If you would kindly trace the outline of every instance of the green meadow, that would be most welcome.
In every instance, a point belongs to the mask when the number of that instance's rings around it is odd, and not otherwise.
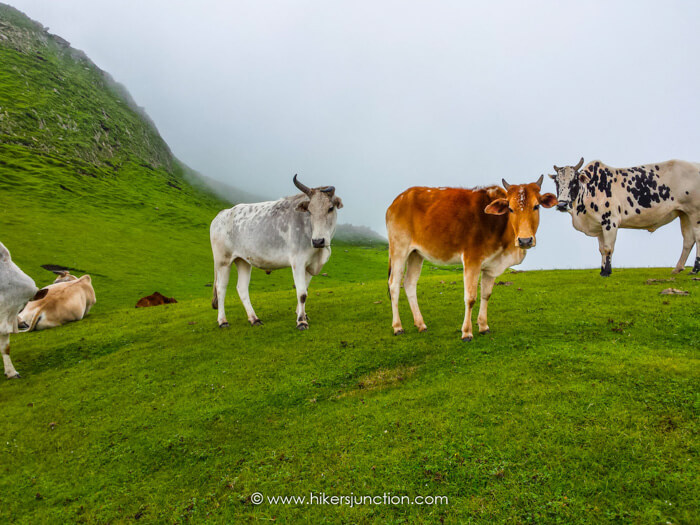
[[[693,523],[699,514],[698,411],[700,282],[679,275],[674,282],[646,284],[647,278],[668,279],[671,269],[617,269],[610,279],[599,278],[596,270],[505,272],[490,301],[491,334],[462,343],[463,289],[459,269],[424,266],[418,294],[429,330],[421,335],[412,326],[408,303],[402,298],[403,336],[393,337],[386,287],[386,248],[337,245],[323,275],[313,279],[307,306],[312,328],[305,333],[295,330],[295,294],[290,271],[254,272],[251,287],[252,301],[265,326],[250,327],[232,285],[227,300],[230,330],[219,330],[210,302],[213,272],[206,225],[217,207],[192,207],[190,223],[165,216],[169,204],[150,193],[142,209],[106,209],[78,206],[83,200],[66,191],[56,193],[55,208],[37,206],[4,188],[1,238],[22,268],[43,286],[54,278],[40,264],[62,264],[91,273],[99,301],[85,320],[52,330],[12,336],[13,362],[23,378],[0,382],[3,519],[23,523],[203,522],[275,521],[285,523],[416,523],[579,523],[616,521],[626,523]],[[251,494],[267,496],[447,496],[448,503],[429,505],[392,504],[330,505],[252,503]],[[176,297],[178,304],[135,310],[137,299],[156,290]],[[661,296],[658,292],[669,285],[690,291],[690,296]]]
[[[594,270],[507,272],[499,278],[488,308],[491,333],[466,344],[459,339],[464,309],[461,270],[425,264],[417,292],[429,332],[417,333],[404,296],[400,304],[406,335],[392,336],[385,246],[335,243],[323,276],[313,278],[307,303],[310,331],[295,330],[295,294],[290,270],[252,274],[251,300],[264,326],[250,327],[231,281],[227,300],[229,329],[219,330],[211,303],[213,272],[208,226],[218,211],[231,205],[195,184],[141,111],[92,63],[15,10],[0,4],[0,234],[17,264],[42,287],[55,277],[41,265],[61,265],[92,276],[98,302],[84,320],[51,330],[11,335],[12,359],[22,379],[0,379],[0,521],[18,523],[442,523],[697,523],[700,515],[700,362],[700,282],[685,273],[670,281],[670,269],[617,269],[605,280]],[[155,291],[177,298],[178,304],[135,310],[138,299]],[[375,503],[333,504],[333,497],[376,497]],[[666,286],[687,290],[688,296],[659,295]],[[289,496],[307,499],[285,504],[268,499]]]

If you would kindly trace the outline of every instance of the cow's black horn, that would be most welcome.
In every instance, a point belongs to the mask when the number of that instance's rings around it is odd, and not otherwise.
[[[503,187],[507,190],[509,189],[511,185],[507,183],[505,179],[502,179]]]
[[[295,174],[293,178],[293,182],[296,187],[304,193],[309,196],[311,196],[312,190],[297,180],[297,174]]]
[[[320,190],[323,191],[321,192],[332,194],[330,195],[334,194],[335,190],[335,187],[333,186],[328,186]]]
[[[584,162],[584,158],[582,157],[576,166],[574,166],[574,170],[577,171],[581,168]]]

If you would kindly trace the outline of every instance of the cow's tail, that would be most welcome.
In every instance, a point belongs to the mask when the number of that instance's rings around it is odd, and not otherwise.
[[[28,329],[25,331],[29,332],[34,331],[41,317],[42,311],[41,309],[38,309],[33,318],[30,324]]]
[[[391,278],[391,256],[389,255],[388,265],[388,269],[387,288],[387,294],[390,298],[390,289],[389,282]]]
[[[212,304],[212,308],[216,310],[218,309],[218,301],[217,286],[217,282],[216,271],[215,273],[215,277],[213,285],[213,293]]]

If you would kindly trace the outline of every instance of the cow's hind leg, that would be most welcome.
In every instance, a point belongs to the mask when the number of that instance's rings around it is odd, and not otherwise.
[[[390,245],[390,253],[389,270],[388,285],[392,309],[392,326],[394,335],[399,335],[404,333],[399,313],[399,303],[401,282],[404,272],[406,263],[407,253],[397,250],[394,245]]]
[[[612,272],[611,260],[616,240],[617,228],[612,228],[609,230],[604,230],[598,237],[599,245],[599,249],[602,259],[600,275],[604,277],[610,276]]]
[[[252,266],[247,262],[242,259],[236,259],[235,262],[237,270],[237,284],[236,288],[240,299],[245,309],[248,319],[252,326],[263,325],[262,321],[256,315],[250,301],[249,292],[249,286],[252,270]]]
[[[419,308],[417,298],[417,283],[419,279],[423,262],[423,258],[418,252],[414,251],[408,257],[406,267],[407,267],[404,279],[404,288],[413,316],[415,325],[421,333],[426,331],[427,327]]]
[[[695,237],[690,219],[685,213],[680,213],[679,215],[681,226],[681,230],[683,238],[683,247],[681,255],[672,273],[678,273],[684,270],[686,263],[694,244],[696,243]]]
[[[16,378],[20,377],[13,365],[10,358],[10,339],[9,334],[0,334],[0,351],[2,355],[4,367],[4,373],[8,379]]]
[[[696,256],[693,268],[690,273],[692,274],[696,274],[700,273],[700,213],[690,217],[690,222],[692,226],[696,244]]]
[[[481,268],[480,264],[476,265],[468,265],[464,260],[464,266],[465,316],[462,328],[462,341],[470,341],[473,339],[472,326],[472,310],[476,300],[478,285],[478,279]]]
[[[308,320],[305,311],[305,305],[308,295],[308,286],[310,279],[307,280],[307,275],[309,275],[304,264],[296,264],[292,266],[293,276],[297,294],[297,306],[296,311],[297,329],[302,330],[309,329]]]
[[[481,296],[478,320],[479,334],[485,334],[490,332],[490,331],[487,319],[487,314],[488,302],[492,293],[495,279],[496,277],[482,270],[481,281]]]
[[[228,327],[229,325],[226,319],[225,310],[225,299],[230,273],[231,260],[217,261],[215,259],[215,282],[214,286],[216,287],[215,297],[216,305],[218,312],[218,323],[219,327],[224,328]],[[214,306],[214,299],[212,303]]]

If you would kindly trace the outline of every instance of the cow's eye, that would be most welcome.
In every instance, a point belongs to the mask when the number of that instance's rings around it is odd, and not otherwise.
[[[534,210],[538,210],[539,209],[539,205],[535,205],[534,208]]]
[[[513,209],[509,207],[508,210],[510,213],[514,213],[514,210]]]
[[[328,213],[331,213],[334,209],[334,207],[332,206],[328,209]]]

